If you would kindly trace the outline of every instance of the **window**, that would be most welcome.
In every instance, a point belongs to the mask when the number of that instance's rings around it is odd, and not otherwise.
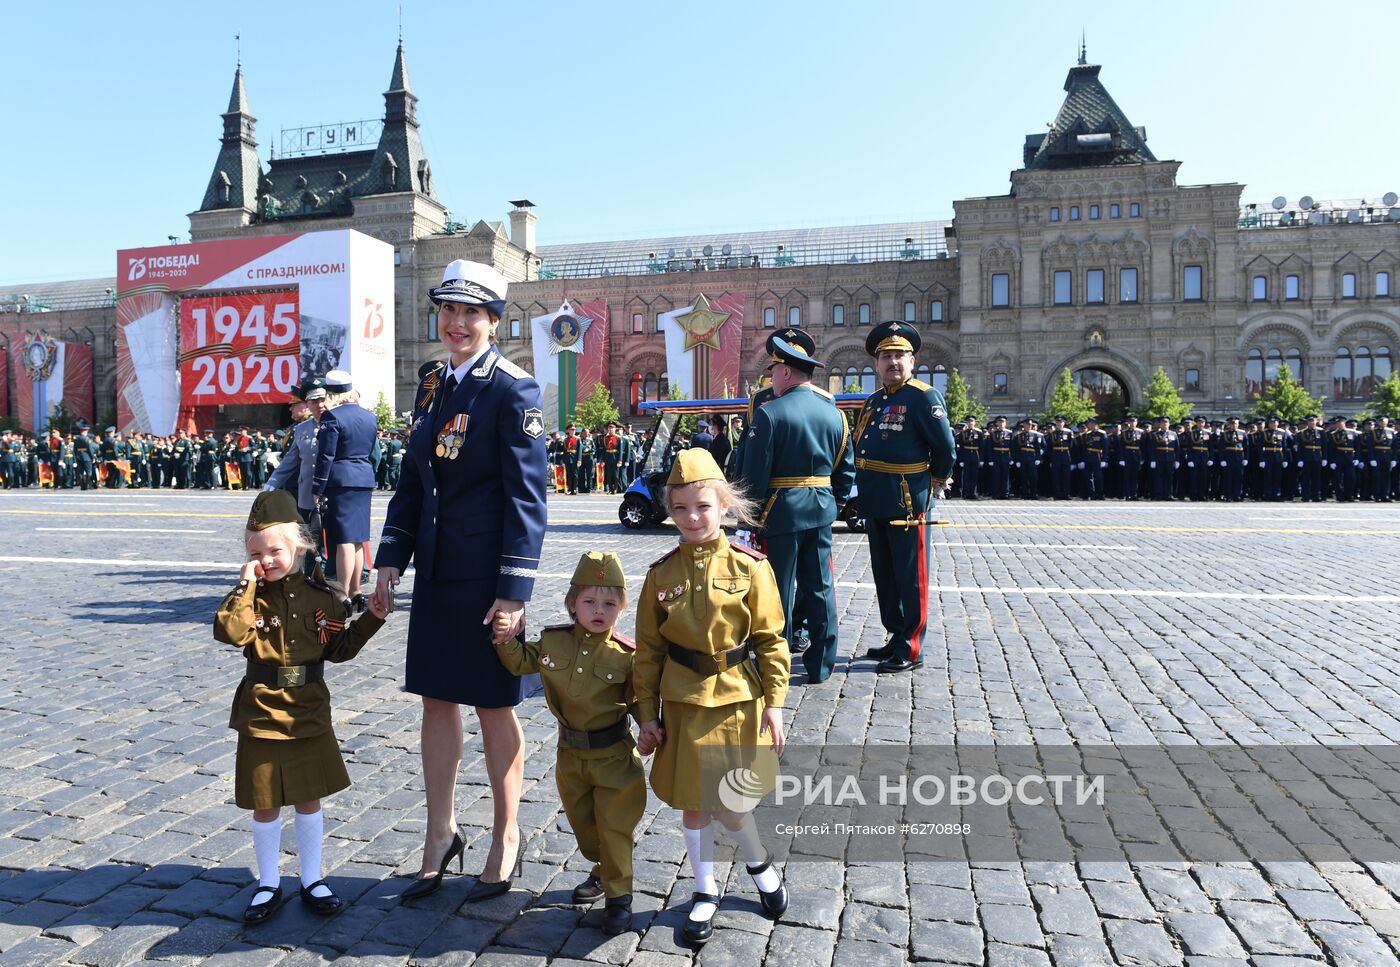
[[[775,328],[776,311],[771,306],[763,309],[763,328]]]
[[[644,318],[642,313],[633,313],[632,318],[631,331],[635,334],[639,334],[644,332]]]
[[[435,309],[428,312],[427,321],[427,337],[430,341],[439,339],[438,326],[438,313]]]
[[[1069,217],[1071,221],[1080,220],[1080,210],[1079,206],[1070,206],[1069,213]]]
[[[519,339],[521,336],[521,320],[518,318],[511,318],[509,321],[509,339]]]
[[[873,367],[867,366],[862,369],[860,381],[861,391],[865,393],[873,393],[877,387],[877,380]]]
[[[1376,297],[1389,297],[1390,293],[1390,273],[1387,271],[1376,272],[1374,293]]]
[[[1390,350],[1388,346],[1381,346],[1376,349],[1373,365],[1375,381],[1380,382],[1389,378],[1392,373],[1392,364]]]
[[[1049,219],[1052,222],[1059,222],[1061,219],[1061,212],[1060,207],[1056,206],[1050,208]]]
[[[1300,277],[1295,274],[1290,274],[1285,277],[1285,299],[1289,301],[1298,301],[1300,298]]]
[[[1200,373],[1199,369],[1191,368],[1186,370],[1184,389],[1189,392],[1199,392],[1201,388],[1200,383]]]
[[[934,322],[941,322],[944,318],[944,305],[942,300],[933,300],[930,304],[930,319]]]
[[[1053,301],[1055,305],[1068,305],[1071,301],[1071,272],[1062,270],[1053,272]]]
[[[832,306],[832,326],[845,326],[845,321],[844,317],[845,315],[844,305],[840,304],[836,304]]]
[[[1287,351],[1285,360],[1294,378],[1300,381],[1303,381],[1303,363],[1300,350],[1296,347],[1290,347]]]
[[[1356,348],[1353,357],[1353,370],[1352,387],[1354,398],[1369,398],[1374,392],[1373,380],[1372,361],[1368,347],[1361,346]]]
[[[1133,218],[1138,218],[1141,214],[1140,203],[1130,203],[1129,216]]]
[[[869,303],[860,303],[858,309],[858,324],[863,325],[869,325],[871,322],[871,307]]]
[[[800,307],[793,306],[788,308],[788,325],[791,327],[801,327],[801,314]]]
[[[903,306],[904,321],[908,323],[914,323],[916,320],[916,303],[912,301],[906,301]]]
[[[1334,384],[1333,389],[1333,396],[1337,399],[1346,399],[1352,397],[1352,363],[1350,351],[1344,347],[1339,347],[1336,351],[1334,358],[1333,375]]]
[[[1357,297],[1356,282],[1356,275],[1353,273],[1344,273],[1341,278],[1341,296],[1345,299],[1353,299]]]
[[[1263,301],[1267,300],[1268,294],[1268,281],[1266,276],[1262,275],[1255,275],[1252,279],[1252,301]]]
[[[1120,204],[1114,203],[1109,205],[1109,217],[1112,219],[1118,219],[1121,215]]]
[[[1008,378],[1005,372],[994,373],[993,382],[993,395],[1007,395],[1008,391]]]
[[[941,393],[946,393],[948,377],[947,367],[943,364],[936,364],[933,368],[931,377],[921,377]]]
[[[1089,211],[1089,216],[1090,220],[1098,220],[1100,217],[1100,205],[1091,205]]]
[[[1009,281],[1010,277],[1008,273],[994,273],[991,278],[992,290],[991,306],[1009,306]]]
[[[629,384],[629,399],[631,416],[641,415],[640,404],[643,398],[643,378],[640,372],[635,371],[631,373]]]
[[[1101,304],[1105,302],[1105,272],[1101,269],[1093,269],[1086,272],[1086,303]]]
[[[396,267],[401,266],[402,262],[402,252],[398,249],[394,249],[394,264]]]
[[[1263,353],[1258,349],[1249,349],[1245,368],[1245,379],[1244,394],[1246,399],[1258,399],[1264,388],[1264,372]]]
[[[1134,303],[1138,301],[1138,272],[1136,268],[1121,268],[1120,273],[1120,284],[1119,303]]]
[[[827,391],[834,395],[845,392],[844,386],[841,375],[839,371],[829,374]]]
[[[664,312],[658,311],[655,317],[654,324],[654,332],[663,332],[663,320]]]
[[[646,372],[643,383],[643,400],[650,401],[657,401],[659,398],[657,394],[658,390],[658,383],[655,373],[651,372]]]
[[[1202,267],[1198,265],[1186,265],[1183,271],[1183,299],[1187,301],[1199,301],[1203,298],[1202,287]]]

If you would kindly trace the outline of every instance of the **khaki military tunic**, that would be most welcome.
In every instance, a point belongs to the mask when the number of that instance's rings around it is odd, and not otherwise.
[[[234,694],[229,725],[239,733],[234,797],[241,808],[272,808],[316,799],[348,787],[349,781],[333,730],[329,689],[324,681],[280,689],[244,678]],[[384,622],[368,612],[349,622],[338,591],[311,583],[298,571],[276,582],[241,580],[222,602],[214,622],[215,639],[242,649],[246,659],[271,666],[307,665],[319,661],[343,662],[353,658]]]
[[[556,780],[562,804],[583,855],[594,863],[593,871],[609,898],[632,893],[633,877],[632,849],[635,829],[646,807],[646,789],[642,765],[629,727],[626,737],[604,748],[578,749],[560,738],[556,762]],[[540,673],[548,706],[563,728],[590,733],[613,726],[633,712],[633,642],[617,634],[591,634],[581,623],[546,628],[537,642],[523,642],[516,638],[496,647],[504,668],[516,675]]]
[[[771,791],[777,763],[766,738],[759,739],[760,719],[764,707],[780,708],[785,701],[790,673],[790,653],[782,633],[784,614],[772,569],[763,555],[733,544],[723,535],[703,544],[683,544],[650,567],[637,607],[637,649],[633,676],[639,722],[661,719],[666,739],[657,751],[650,778],[655,794],[674,808],[712,812],[729,807],[717,799],[719,778],[738,767],[760,773],[757,783]],[[709,677],[666,657],[672,644],[706,656],[715,656],[751,641],[757,657]]]

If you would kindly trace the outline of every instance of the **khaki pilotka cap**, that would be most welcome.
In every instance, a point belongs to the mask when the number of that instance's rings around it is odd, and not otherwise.
[[[677,486],[713,480],[724,481],[724,475],[714,458],[707,449],[686,449],[679,452],[676,456],[667,481],[667,486]]]
[[[252,506],[246,527],[252,531],[261,531],[281,523],[302,523],[295,499],[287,490],[278,489],[259,493]]]
[[[626,580],[619,556],[613,552],[603,552],[589,551],[581,556],[571,579],[571,585],[578,587],[609,587],[626,588]]]

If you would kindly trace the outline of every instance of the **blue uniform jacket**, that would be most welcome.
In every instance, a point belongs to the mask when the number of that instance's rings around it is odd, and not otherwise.
[[[491,348],[448,399],[443,399],[442,370],[431,371],[420,384],[415,404],[413,428],[403,461],[399,486],[390,503],[376,562],[404,570],[412,559],[421,576],[442,580],[495,579],[497,599],[529,600],[537,573],[547,517],[544,482],[548,479],[540,388],[534,379]],[[460,414],[468,415],[465,437],[456,459],[436,455],[439,433]]]
[[[778,535],[830,525],[837,517],[837,500],[845,501],[855,474],[845,415],[835,407],[833,401],[809,384],[794,386],[756,411],[743,454],[744,463],[740,474],[751,495],[763,505],[762,527],[766,533]],[[830,485],[799,485],[799,478],[829,477]]]
[[[920,517],[932,508],[931,477],[947,479],[955,463],[955,446],[942,395],[927,383],[912,378],[891,392],[882,388],[868,397],[860,414],[856,434],[856,480],[861,511],[869,519],[886,521]]]
[[[317,434],[315,466],[312,489],[315,496],[322,496],[329,487],[372,488],[376,485],[369,459],[369,454],[377,435],[377,423],[373,413],[356,404],[348,403],[323,412],[319,419]]]

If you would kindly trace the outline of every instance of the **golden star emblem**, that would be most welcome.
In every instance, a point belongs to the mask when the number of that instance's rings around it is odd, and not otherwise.
[[[704,345],[716,350],[720,349],[719,331],[731,313],[716,312],[710,305],[705,296],[701,294],[690,312],[678,317],[676,321],[686,332],[685,350],[688,351],[697,346]]]

